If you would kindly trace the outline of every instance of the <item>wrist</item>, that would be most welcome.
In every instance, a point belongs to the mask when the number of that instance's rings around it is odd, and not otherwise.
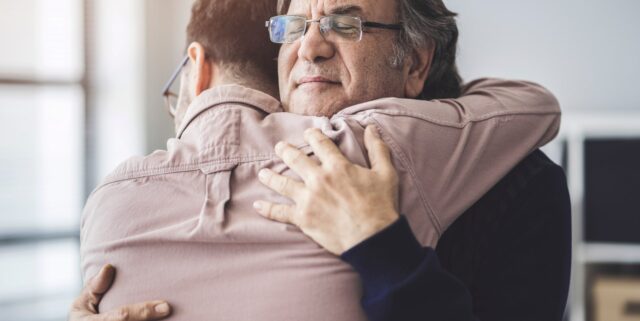
[[[391,226],[400,219],[400,215],[394,211],[387,211],[386,214],[368,216],[368,218],[353,225],[358,227],[358,229],[350,233],[349,237],[344,238],[345,242],[343,242],[341,254],[347,251],[368,239],[378,234]],[[360,224],[365,221],[368,224]]]
[[[366,286],[365,292],[373,293],[408,277],[419,265],[423,256],[423,250],[422,246],[415,237],[405,217],[400,217],[397,221],[383,230],[353,247],[342,254],[341,258],[352,266],[358,273]]]

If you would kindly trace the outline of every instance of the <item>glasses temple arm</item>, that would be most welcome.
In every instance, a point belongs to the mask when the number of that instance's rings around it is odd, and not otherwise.
[[[400,30],[402,29],[402,25],[398,24],[386,24],[374,22],[363,22],[363,27],[374,28],[385,29],[396,30]]]
[[[169,91],[171,86],[180,73],[183,67],[187,64],[189,60],[189,56],[187,55],[186,54],[180,64],[173,73],[171,77],[164,87],[163,90],[162,95],[165,96],[167,95]]]

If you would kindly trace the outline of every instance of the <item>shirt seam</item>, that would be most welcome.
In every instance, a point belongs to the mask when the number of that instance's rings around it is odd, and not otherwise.
[[[253,102],[249,99],[245,98],[234,97],[230,97],[224,98],[227,100],[214,101],[219,99],[218,97],[214,98],[209,98],[215,100],[204,105],[209,107],[204,107],[200,110],[196,112],[186,120],[184,120],[179,129],[176,136],[177,138],[181,138],[184,133],[191,125],[197,119],[201,117],[201,115],[210,109],[235,109],[239,105],[243,105],[246,107],[260,110],[260,111],[268,113],[274,113],[278,110],[271,110],[271,108],[258,106]]]
[[[381,136],[387,143],[393,152],[408,171],[413,182],[416,186],[424,209],[425,209],[430,220],[433,224],[435,228],[439,238],[442,234],[442,230],[440,222],[434,212],[424,192],[423,186],[420,183],[414,170],[406,156],[402,150],[390,134],[388,134],[384,126],[376,119],[371,115],[368,117],[377,125],[381,132]]]
[[[438,125],[443,126],[457,128],[463,128],[472,123],[482,122],[491,120],[495,118],[506,117],[533,115],[538,116],[553,115],[561,115],[561,112],[540,111],[540,112],[533,111],[515,112],[503,111],[490,113],[479,117],[471,118],[465,118],[460,122],[451,122],[443,121],[428,117],[418,113],[403,111],[381,110],[374,110],[372,111],[365,111],[367,117],[373,117],[372,114],[382,114],[392,116],[404,116],[416,118]],[[337,116],[337,118],[348,119],[357,116],[358,112],[354,114],[345,114]]]
[[[100,187],[117,182],[152,176],[171,174],[184,172],[188,172],[200,170],[202,167],[206,166],[224,164],[235,164],[250,163],[270,160],[273,159],[273,154],[265,155],[246,157],[233,157],[217,159],[212,161],[182,164],[177,166],[161,167],[157,167],[140,170],[127,171],[121,174],[116,174],[108,176],[100,185]]]

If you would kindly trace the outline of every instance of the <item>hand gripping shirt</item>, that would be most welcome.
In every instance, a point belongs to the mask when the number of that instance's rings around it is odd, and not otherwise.
[[[256,177],[259,170],[266,168],[299,179],[274,153],[273,148],[278,141],[287,141],[313,157],[312,151],[303,138],[304,129],[318,127],[336,143],[349,160],[362,166],[369,166],[363,139],[364,128],[370,124],[378,125],[382,139],[390,146],[394,166],[399,174],[399,212],[404,214],[421,245],[434,247],[443,231],[527,155],[553,138],[559,129],[560,112],[557,100],[542,87],[527,82],[483,79],[468,84],[462,98],[428,101],[387,98],[348,107],[330,118],[305,116],[284,112],[278,100],[261,92],[235,85],[220,86],[204,92],[190,106],[175,139],[168,140],[167,149],[127,160],[105,179],[89,197],[83,213],[81,225],[81,264],[85,280],[97,273],[103,264],[110,263],[119,268],[115,282],[100,304],[100,311],[108,311],[123,305],[148,300],[165,299],[174,307],[173,320],[319,320],[348,321],[366,320],[360,304],[362,292],[358,276],[349,265],[321,248],[293,226],[267,220],[256,213],[252,207],[253,201],[261,199],[277,202],[291,202],[261,184]]]

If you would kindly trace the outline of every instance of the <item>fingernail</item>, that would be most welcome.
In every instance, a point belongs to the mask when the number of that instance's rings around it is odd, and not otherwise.
[[[277,152],[281,150],[283,148],[284,148],[285,145],[284,144],[286,143],[282,142],[278,142],[275,146],[275,151]]]
[[[255,201],[253,204],[254,209],[259,210],[257,211],[261,211],[262,207],[262,203],[258,201]]]
[[[102,271],[103,273],[113,269],[115,268],[110,264],[106,264],[105,266],[104,264]]]
[[[162,303],[157,305],[154,307],[155,312],[162,314],[164,314],[163,315],[168,313],[170,308],[168,304],[166,303]]]
[[[258,175],[260,180],[266,180],[268,176],[268,174],[267,170],[263,169],[259,171]]]
[[[100,270],[92,279],[92,283],[93,281],[95,285],[96,284],[100,283],[102,279],[104,279],[113,267],[111,264],[105,264]]]

